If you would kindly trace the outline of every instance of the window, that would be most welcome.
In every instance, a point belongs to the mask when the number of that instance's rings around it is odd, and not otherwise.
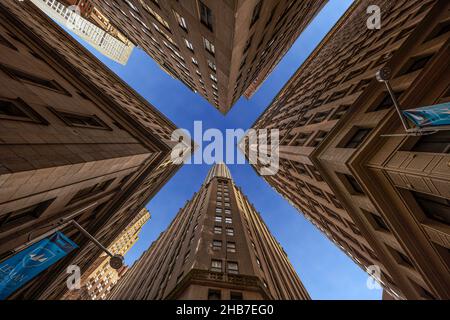
[[[234,236],[234,229],[232,228],[227,228],[226,230],[226,234],[229,236]]]
[[[33,122],[44,124],[48,124],[49,123],[29,106],[29,105],[19,98],[13,100],[13,99],[0,98],[0,119],[13,120]]]
[[[227,252],[232,253],[236,253],[236,244],[233,242],[227,242]]]
[[[88,115],[77,113],[71,113],[54,109],[55,108],[48,108],[56,115],[67,125],[73,127],[79,127],[97,129],[107,130],[111,130],[111,128],[107,126],[105,122],[103,122],[100,118],[95,115]]]
[[[216,209],[216,213],[220,213],[218,214],[222,213],[222,208],[217,207]],[[219,205],[221,205],[221,202],[216,203]]]
[[[192,63],[197,66],[199,65],[198,62],[198,60],[196,58],[192,57]]]
[[[170,28],[168,22],[160,15],[156,12],[150,7],[146,5],[144,7],[153,17],[155,19],[163,26],[169,31],[170,31]],[[142,21],[135,15],[130,10],[130,12],[133,16],[134,17],[142,23]],[[158,31],[161,32],[158,27],[154,24],[153,24]]]
[[[184,273],[181,273],[177,278],[176,282],[177,284],[183,279]]]
[[[440,131],[432,135],[423,136],[419,139],[412,149],[412,151],[416,152],[439,153],[447,154],[450,153],[450,131]]]
[[[222,221],[222,217],[220,216],[215,216],[215,222],[217,222],[221,223]]]
[[[382,217],[378,215],[368,211],[364,210],[362,210],[364,214],[365,214],[369,221],[376,230],[380,231],[389,232],[390,230],[389,228]]]
[[[342,181],[347,187],[352,195],[360,195],[365,193],[360,185],[353,176],[345,174],[338,174]]]
[[[136,172],[133,172],[125,176],[120,180],[119,184],[122,186],[124,186],[131,178],[135,173]]]
[[[249,49],[251,46],[254,35],[251,36],[251,37],[247,39],[246,45],[245,45],[243,53],[246,54]]]
[[[393,107],[394,105],[394,103],[389,93],[383,93],[380,97],[373,110],[368,110],[371,111],[379,111],[389,109]],[[394,92],[395,97],[396,97],[398,100],[403,93],[403,92]]]
[[[225,221],[227,224],[232,224],[232,218],[226,218]]]
[[[331,116],[330,120],[338,120],[342,118],[347,112],[350,106],[348,105],[345,105],[338,107],[335,113]]]
[[[213,240],[213,245],[212,243],[213,249],[213,250],[218,251],[220,251],[222,248],[222,241],[218,240]]]
[[[208,29],[212,31],[213,29],[213,17],[211,9],[206,6],[202,1],[199,1],[200,18],[203,25],[205,25]]]
[[[450,200],[418,192],[412,191],[413,196],[427,218],[450,226]]]
[[[412,285],[413,285],[417,292],[423,299],[428,300],[436,300],[436,297],[433,295],[427,290],[413,280],[409,278],[410,281]]]
[[[216,226],[214,228],[214,234],[218,234],[218,235],[222,234],[222,227]]]
[[[215,82],[217,83],[218,81],[217,77],[215,75],[211,74],[210,73],[210,78]]]
[[[186,45],[188,49],[191,49],[189,50],[194,51],[194,48],[192,44],[189,40],[185,39],[184,40]]]
[[[0,216],[0,230],[7,227],[9,228],[22,225],[28,222],[39,218],[47,209],[52,203],[55,199],[51,199],[25,208],[20,209],[4,214]]]
[[[310,124],[317,124],[323,122],[327,118],[330,113],[329,109],[328,111],[320,112],[319,112],[313,116],[312,120],[311,120]]]
[[[193,245],[191,244],[193,243],[195,238],[195,234],[193,234],[190,239],[189,244],[189,245]]]
[[[262,265],[258,257],[256,257],[256,261],[260,269],[262,270]]]
[[[221,300],[221,292],[222,291],[218,290],[209,289],[208,292],[208,300]]]
[[[5,45],[3,46],[9,47],[9,48],[17,51],[17,49],[14,45],[1,35],[0,36],[0,44]]]
[[[430,41],[431,40],[447,33],[450,32],[450,22],[448,19],[447,21],[439,23],[431,33],[427,39],[426,41]]]
[[[184,258],[184,264],[186,264],[188,260],[190,255],[190,251],[187,253],[186,254]]]
[[[231,210],[229,209],[225,209],[225,214],[230,215],[231,215]]]
[[[320,130],[320,132],[319,130],[310,144],[311,147],[318,147],[322,142],[328,134],[328,133],[329,132]]]
[[[229,274],[238,274],[239,272],[238,263],[234,262],[228,262],[227,265],[227,270]]]
[[[178,12],[174,11],[174,14],[177,21],[180,27],[186,31],[187,31],[187,26],[185,18],[181,16]]]
[[[217,68],[215,63],[210,60],[208,60],[208,66],[209,66],[211,70],[216,71],[217,71]]]
[[[208,39],[204,38],[203,37],[204,43],[205,48],[210,54],[215,55],[215,48],[214,44],[211,43]]]
[[[410,268],[414,268],[412,263],[411,261],[406,255],[399,251],[389,246],[386,246],[394,258],[397,262],[398,263],[402,265]]]
[[[230,300],[243,300],[243,293],[241,292],[236,292],[232,291],[231,293],[230,291]]]
[[[250,27],[252,27],[256,22],[259,19],[263,2],[262,0],[260,1],[259,1],[254,10],[253,13]]]
[[[331,201],[336,208],[342,209],[343,207],[339,200],[333,195],[329,193],[328,194],[328,195],[331,200]]]
[[[115,179],[111,179],[109,180],[104,182],[98,183],[92,186],[82,189],[76,193],[76,195],[69,201],[68,205],[70,205],[74,203],[94,196],[106,191]]]
[[[413,59],[411,59],[404,69],[404,71],[399,75],[404,75],[410,73],[423,69],[431,59],[433,56],[434,55],[430,55],[422,57],[417,57]]]
[[[218,260],[212,260],[211,263],[211,271],[216,272],[222,272],[222,261]]]
[[[356,148],[360,146],[365,140],[372,130],[371,128],[361,128],[357,129],[354,130],[356,130],[348,141],[348,142],[345,143],[344,148]]]
[[[25,72],[7,67],[3,65],[0,68],[0,69],[7,73],[11,77],[29,84],[45,88],[51,90],[56,91],[65,95],[71,96],[69,92],[66,90],[54,80],[50,80],[46,79],[33,75],[29,74]]]

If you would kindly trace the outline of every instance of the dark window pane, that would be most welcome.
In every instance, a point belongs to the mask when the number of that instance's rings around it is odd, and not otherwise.
[[[208,300],[221,300],[221,292],[218,290],[211,290],[211,288],[208,292]]]
[[[338,174],[338,175],[344,183],[348,185],[346,186],[350,189],[349,192],[354,195],[363,194],[364,194],[364,192],[362,188],[355,178],[353,176],[346,174]]]
[[[33,75],[27,73],[19,70],[11,69],[7,68],[7,72],[13,76],[25,82],[35,85],[47,88],[53,90],[58,91],[64,94],[69,95],[69,93],[64,89],[55,81],[46,79]]]
[[[424,213],[429,219],[438,221],[445,224],[450,225],[450,201],[447,199],[437,197],[413,191],[412,194]]]
[[[403,73],[402,71],[402,75],[410,73],[423,69],[431,59],[434,56],[432,55],[427,55],[429,56],[422,57],[418,57],[411,60],[405,68]]]
[[[25,208],[10,212],[0,216],[0,228],[10,227],[22,224],[35,219],[39,218],[51,204],[55,199],[51,199]]]
[[[115,179],[110,179],[110,180],[100,183],[94,185],[80,190],[78,191],[68,204],[69,205],[87,198],[89,198],[101,193],[107,190],[114,180]]]
[[[111,130],[100,118],[95,115],[86,115],[75,113],[71,113],[63,111],[56,110],[52,108],[48,108],[53,112],[63,121],[70,126],[90,128],[98,129]]]
[[[1,35],[0,36],[0,44],[8,47],[12,49],[17,51],[17,49],[14,45]]]
[[[230,295],[230,300],[243,300],[243,296],[242,292],[231,292]]]
[[[369,128],[361,128],[356,131],[350,139],[345,145],[344,147],[347,148],[356,148],[360,146],[364,141],[369,134],[373,130]]]
[[[260,1],[259,1],[254,10],[253,13],[250,27],[252,27],[256,22],[259,19],[263,2],[262,0]]]
[[[0,114],[3,115],[7,116],[16,117],[29,118],[27,114],[20,109],[16,104],[10,101],[2,100],[0,100]]]
[[[19,98],[15,99],[0,98],[0,118],[11,120],[31,122],[34,122],[42,124],[48,124],[48,122],[30,106],[24,101]]]
[[[200,1],[199,4],[200,8],[200,12],[201,22],[207,27],[211,30],[213,29],[213,18],[211,9],[207,7],[204,3]]]
[[[418,152],[441,153],[450,153],[450,131],[440,131],[434,134],[426,136],[422,136],[417,142],[412,149],[412,151]]]

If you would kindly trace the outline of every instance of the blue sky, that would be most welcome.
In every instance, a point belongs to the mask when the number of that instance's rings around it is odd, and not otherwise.
[[[216,128],[221,130],[241,128],[247,130],[267,107],[279,91],[318,44],[349,6],[353,0],[331,0],[328,4],[299,38],[289,52],[256,94],[249,102],[242,97],[225,118],[200,96],[192,92],[179,81],[170,77],[149,57],[141,50],[135,50],[127,66],[121,66],[94,52],[101,60],[179,127],[192,131],[194,121],[203,121],[203,129]],[[369,290],[366,285],[367,275],[319,231],[280,196],[263,180],[259,178],[249,165],[229,165],[230,170],[237,185],[241,187],[249,199],[260,212],[271,231],[284,248],[303,282],[313,299],[380,299],[382,292],[378,290]],[[210,167],[206,165],[185,165],[178,172],[151,201],[147,206],[153,217],[144,227],[138,242],[126,256],[127,263],[131,265],[166,228],[179,210],[193,195],[200,187]]]

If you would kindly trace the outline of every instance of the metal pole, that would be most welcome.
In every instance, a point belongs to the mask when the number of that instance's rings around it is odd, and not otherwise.
[[[377,80],[382,83],[384,83],[387,88],[394,105],[397,112],[399,116],[403,126],[406,132],[409,132],[410,130],[406,121],[403,116],[403,113],[402,113],[398,102],[392,87],[389,82],[392,76],[392,70],[388,67],[384,67],[378,71],[376,75]]]
[[[113,269],[117,270],[121,268],[123,266],[124,262],[124,258],[120,255],[114,255],[95,238],[80,225],[74,220],[71,220],[70,223],[89,239],[103,251],[109,255],[110,257],[110,265]]]
[[[88,232],[80,225],[74,220],[71,220],[70,223],[88,238],[95,244],[103,251],[108,254],[111,258],[115,256],[105,247],[94,237]]]
[[[385,84],[387,88],[393,102],[396,110],[399,116],[405,131],[409,131],[409,129],[406,121],[403,116],[403,113],[401,112],[399,104],[392,88],[389,81],[384,81]]]

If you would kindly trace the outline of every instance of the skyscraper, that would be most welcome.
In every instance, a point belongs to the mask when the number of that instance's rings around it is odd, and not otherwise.
[[[134,299],[139,300],[172,299],[218,300],[279,299],[309,299],[309,295],[299,279],[284,250],[272,235],[259,214],[239,188],[235,185],[227,166],[219,163],[211,169],[201,188],[177,215],[171,224],[132,267],[112,291],[110,299]]]
[[[54,265],[14,294],[13,299],[58,299],[66,292],[67,265],[78,265],[83,273],[100,254],[100,250],[77,230],[68,224],[58,225],[62,218],[74,219],[98,239],[104,246],[109,246],[155,194],[179,168],[171,159],[172,148],[177,142],[171,142],[171,136],[176,127],[159,112],[29,1],[4,0],[0,2],[0,248],[0,260],[4,260],[42,236],[59,228],[79,245],[79,249]]]
[[[380,278],[387,292],[397,298],[422,299],[448,299],[450,294],[449,162],[449,129],[444,127],[434,134],[420,137],[407,136],[384,84],[378,82],[375,75],[383,67],[392,68],[391,83],[402,109],[407,109],[449,102],[450,23],[449,2],[445,0],[413,1],[357,0],[281,91],[261,117],[252,126],[256,129],[280,129],[280,170],[277,175],[263,178],[285,197],[357,263],[364,269],[374,266],[380,267]],[[366,12],[371,4],[381,8],[381,29],[368,29],[367,20],[372,16]]]
[[[59,1],[55,0],[30,0],[44,12],[53,19],[71,29],[73,33],[80,37],[92,46],[98,51],[107,57],[115,61],[124,65],[127,63],[135,46],[130,41],[114,28],[110,24],[108,20],[93,6],[91,2],[85,1],[80,2],[76,1],[64,0]],[[76,5],[79,10],[75,11],[71,5]]]
[[[113,1],[93,0],[95,6],[101,10],[122,33],[151,56],[167,73],[181,81],[194,92],[198,92],[222,113],[227,113],[238,99],[244,94],[249,98],[259,86],[272,71],[300,34],[304,30],[327,1],[323,0],[308,1],[286,0],[187,0],[181,1],[169,0],[159,1],[139,0]]]
[[[104,252],[90,267],[87,271],[82,274],[81,285],[81,289],[70,291],[63,297],[63,300],[104,300],[109,294],[111,290],[118,281],[127,271],[127,267],[125,266],[118,270],[113,269],[109,263],[109,258]],[[150,218],[150,214],[145,207],[121,233],[108,248],[113,254],[117,254],[124,256],[133,246],[138,240],[143,226],[147,223]]]

